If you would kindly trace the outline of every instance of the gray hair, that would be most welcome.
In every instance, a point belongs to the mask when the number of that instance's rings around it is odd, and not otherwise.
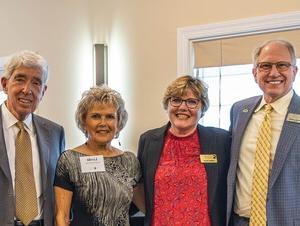
[[[3,77],[9,79],[16,69],[20,67],[21,66],[23,66],[31,68],[36,68],[41,71],[42,75],[42,81],[44,85],[47,84],[48,80],[48,65],[46,60],[40,55],[34,52],[26,50],[11,55],[7,62],[4,66],[4,70]]]
[[[291,43],[285,40],[275,39],[273,40],[271,40],[264,42],[257,47],[253,52],[253,63],[256,68],[258,61],[258,59],[259,57],[263,48],[268,45],[272,43],[278,43],[284,45],[288,50],[290,54],[291,58],[291,63],[292,65],[296,65],[296,58],[295,49]]]
[[[84,92],[83,91],[82,97],[77,107],[75,115],[75,119],[78,127],[85,135],[87,137],[87,133],[84,127],[87,114],[89,110],[93,107],[98,104],[111,104],[117,109],[118,129],[119,130],[115,136],[116,138],[119,136],[119,132],[125,127],[128,117],[128,114],[125,108],[125,103],[120,94],[120,93],[112,89],[106,85],[99,86],[95,86]]]
[[[209,105],[208,93],[208,89],[204,82],[197,78],[189,75],[186,75],[184,76],[179,77],[170,84],[167,88],[164,95],[162,103],[165,110],[167,109],[168,105],[168,103],[171,97],[178,96],[178,97],[182,96],[187,89],[190,89],[197,98],[199,98],[202,104],[202,107],[201,118],[208,109]]]

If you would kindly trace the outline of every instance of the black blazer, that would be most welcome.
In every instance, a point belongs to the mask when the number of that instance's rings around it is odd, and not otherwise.
[[[226,223],[226,193],[227,189],[226,180],[229,163],[230,137],[228,132],[222,129],[210,127],[204,127],[198,124],[197,128],[200,139],[201,154],[217,154],[217,163],[205,164],[208,181],[208,203],[212,226],[224,226]],[[140,136],[138,148],[138,158],[141,164],[143,181],[145,190],[145,200],[146,212],[144,224],[146,226],[150,226],[152,223],[153,203],[154,195],[154,180],[155,174],[163,147],[166,134],[171,123],[168,124],[160,128],[153,129],[146,132]]]

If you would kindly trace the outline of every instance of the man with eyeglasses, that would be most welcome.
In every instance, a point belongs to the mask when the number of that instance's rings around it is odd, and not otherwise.
[[[255,81],[263,92],[263,96],[256,96],[238,102],[233,105],[230,113],[231,121],[230,131],[232,135],[231,160],[227,180],[228,184],[227,207],[227,225],[240,226],[287,226],[300,225],[300,105],[300,98],[292,89],[297,71],[295,51],[293,46],[289,42],[282,40],[271,40],[260,45],[253,53],[254,66],[252,71]]]

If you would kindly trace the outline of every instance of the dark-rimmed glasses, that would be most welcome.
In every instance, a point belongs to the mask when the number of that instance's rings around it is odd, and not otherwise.
[[[275,65],[278,72],[283,72],[287,70],[292,66],[295,66],[291,64],[291,63],[283,61],[279,61],[281,62],[272,63],[270,62],[261,62],[257,63],[257,66],[256,66],[260,72],[270,72],[272,69],[273,65]]]
[[[184,100],[178,97],[171,97],[169,103],[170,101],[170,104],[174,107],[179,107],[184,101],[186,105],[186,106],[191,109],[193,109],[197,108],[200,102],[200,100],[195,98],[191,98],[187,99]]]

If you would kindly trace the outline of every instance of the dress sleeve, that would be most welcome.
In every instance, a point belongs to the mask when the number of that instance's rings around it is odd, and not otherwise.
[[[69,166],[70,166],[71,162],[70,164],[68,157],[68,151],[66,151],[62,153],[58,160],[58,162],[56,168],[55,176],[54,181],[54,186],[60,187],[67,190],[72,191],[74,190],[74,185],[72,181],[70,179],[70,175],[71,171]]]
[[[141,179],[141,171],[140,164],[137,158],[133,153],[129,152],[128,151],[129,155],[130,162],[129,165],[129,172],[133,179],[133,187],[135,187],[137,183],[139,183]]]
[[[135,168],[134,172],[135,170],[134,175],[136,176],[134,176],[136,184],[134,186],[138,183],[142,182],[141,181],[141,169],[140,164],[137,158],[135,158]]]

